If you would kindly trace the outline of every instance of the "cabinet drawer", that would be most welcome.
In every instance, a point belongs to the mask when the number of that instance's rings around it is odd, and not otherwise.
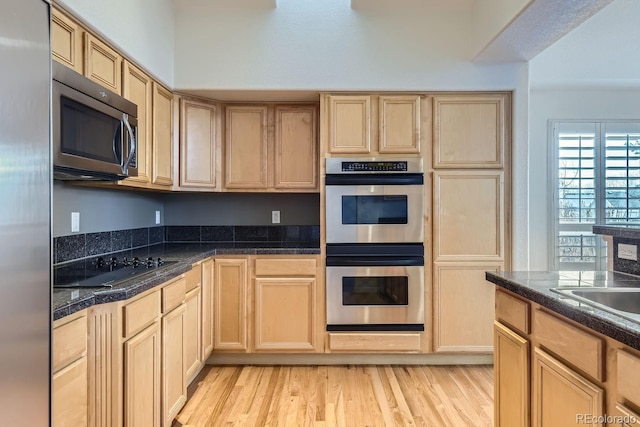
[[[604,344],[603,340],[564,321],[537,309],[534,318],[534,332],[540,344],[553,353],[597,380],[604,381]]]
[[[201,270],[202,272],[201,264],[194,264],[191,269],[185,273],[186,287],[187,292],[199,286],[201,282]]]
[[[496,290],[495,299],[495,309],[496,319],[512,327],[525,334],[530,334],[530,304],[499,290]]]
[[[158,319],[160,312],[160,292],[156,291],[125,306],[124,305],[123,336],[125,338],[131,337]]]
[[[183,275],[178,279],[165,286],[162,290],[162,313],[165,314],[181,304],[185,300],[186,288],[186,281]]]
[[[87,346],[87,317],[85,312],[84,314],[53,329],[53,353],[52,360],[54,373],[58,371],[86,354]]]
[[[370,351],[383,352],[418,352],[420,349],[420,335],[408,333],[329,333],[329,347],[331,351],[353,351],[366,352]]]
[[[617,390],[620,396],[630,401],[635,405],[640,407],[640,358],[624,350],[617,350]]]
[[[316,276],[316,259],[312,258],[297,259],[295,258],[289,258],[285,259],[256,259],[255,264],[256,276]]]

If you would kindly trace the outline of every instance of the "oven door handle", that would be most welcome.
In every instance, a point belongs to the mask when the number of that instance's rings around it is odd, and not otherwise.
[[[381,174],[377,175],[373,174],[355,174],[351,175],[343,174],[327,174],[325,178],[325,185],[343,186],[356,185],[424,185],[424,176],[420,173],[406,173],[404,174],[389,174],[385,175]]]
[[[424,266],[424,257],[417,256],[413,257],[399,256],[364,257],[353,256],[326,256],[326,267],[335,266],[339,267],[346,266],[367,266]]]

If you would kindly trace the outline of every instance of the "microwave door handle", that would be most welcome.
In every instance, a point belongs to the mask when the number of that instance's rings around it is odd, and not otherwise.
[[[120,133],[117,129],[114,133],[112,143],[112,147],[113,157],[114,159],[118,159],[117,147],[118,139],[122,140],[121,139],[121,132]],[[117,137],[119,137],[120,135],[120,138]]]
[[[123,173],[127,175],[129,165],[133,159],[136,153],[137,147],[136,140],[131,127],[128,120],[128,114],[123,113],[123,122],[127,129],[130,141],[130,147],[129,154],[126,161],[123,166]]]

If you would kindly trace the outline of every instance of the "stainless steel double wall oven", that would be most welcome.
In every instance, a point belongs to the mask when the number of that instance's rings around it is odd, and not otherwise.
[[[360,330],[424,330],[424,180],[422,158],[327,158],[325,183],[326,245],[326,277],[327,331]]]

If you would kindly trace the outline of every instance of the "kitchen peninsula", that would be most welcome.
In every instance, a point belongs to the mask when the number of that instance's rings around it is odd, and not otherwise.
[[[486,279],[496,285],[496,314],[494,327],[495,421],[495,426],[540,425],[565,426],[586,423],[590,425],[637,425],[640,419],[640,393],[637,385],[640,381],[640,307],[624,307],[624,311],[612,310],[606,300],[600,306],[584,298],[575,298],[575,294],[589,296],[589,292],[624,294],[623,300],[640,290],[640,278],[637,274],[637,261],[619,260],[617,254],[618,243],[637,244],[640,240],[640,229],[627,227],[594,226],[594,233],[612,236],[609,254],[613,256],[613,271],[486,272]],[[585,422],[588,415],[593,422]]]

